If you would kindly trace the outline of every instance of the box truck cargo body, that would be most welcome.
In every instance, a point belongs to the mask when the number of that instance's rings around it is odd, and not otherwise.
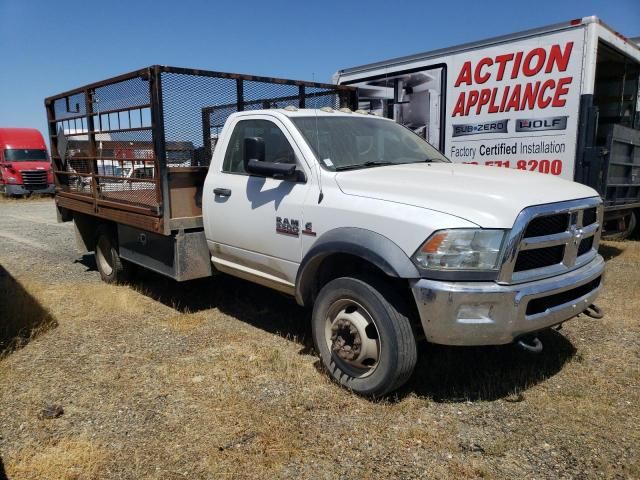
[[[640,49],[636,43],[625,38],[593,16],[577,20],[482,41],[337,71],[334,79],[336,83],[358,87],[360,108],[391,118],[413,130],[456,162],[535,171],[576,181],[594,187],[605,201],[605,229],[611,232],[628,232],[635,224],[636,209],[640,206]]]

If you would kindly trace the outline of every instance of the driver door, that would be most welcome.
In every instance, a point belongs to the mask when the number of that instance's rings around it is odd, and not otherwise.
[[[291,292],[294,286],[296,273],[301,259],[302,210],[310,185],[305,181],[283,180],[248,174],[244,166],[244,139],[250,137],[262,137],[265,145],[265,161],[284,163],[294,163],[309,178],[308,168],[288,131],[275,117],[264,115],[244,120],[240,117],[236,122],[225,149],[224,158],[212,167],[218,169],[214,175],[209,175],[210,182],[205,186],[205,206],[208,210],[207,222],[209,245],[214,265],[220,270],[264,284],[283,291]]]

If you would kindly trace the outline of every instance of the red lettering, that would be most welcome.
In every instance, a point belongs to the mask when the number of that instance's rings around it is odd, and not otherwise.
[[[465,92],[461,92],[459,96],[453,111],[452,116],[453,118],[457,115],[461,115],[462,116],[464,115],[465,97]]]
[[[464,83],[468,85],[472,85],[471,66],[471,61],[466,61],[463,66],[456,81],[454,86],[457,87]]]
[[[536,84],[530,83],[526,83],[522,100],[522,106],[521,110],[525,110],[525,105],[529,109],[534,109],[540,85],[540,80],[534,83]]]
[[[559,79],[556,88],[554,96],[552,102],[552,107],[563,107],[566,103],[566,98],[560,98],[561,96],[566,95],[569,91],[568,85],[572,82],[572,77],[564,77]]]
[[[482,84],[486,82],[490,77],[490,73],[486,72],[482,75],[482,68],[486,66],[492,66],[494,61],[490,58],[486,57],[479,61],[475,69],[474,75],[474,79],[477,84]]]
[[[496,113],[499,111],[499,107],[495,105],[495,100],[498,88],[494,87],[491,92],[491,99],[490,97],[488,112],[491,113]]]
[[[521,86],[520,84],[516,84],[513,89],[507,105],[505,111],[507,112],[512,109],[519,111],[520,102]]]
[[[468,100],[464,115],[467,116],[469,115],[469,112],[472,106],[475,106],[478,100],[478,91],[476,90],[471,90],[468,96]]]
[[[491,90],[487,88],[480,90],[480,95],[478,103],[476,110],[476,114],[480,114],[483,106],[487,104],[488,104],[491,94]]]
[[[547,96],[546,98],[543,98],[546,90],[550,88],[553,89],[555,86],[555,82],[552,78],[543,83],[540,89],[538,100],[538,107],[542,109],[546,108],[550,104],[552,100],[551,96]]]
[[[523,73],[528,77],[536,75],[540,71],[544,65],[544,62],[546,58],[546,51],[542,48],[535,48],[529,52],[525,58],[525,61],[523,65]],[[537,62],[533,68],[532,63],[534,57],[537,57]]]
[[[506,111],[505,110],[505,106],[508,95],[509,94],[510,86],[506,86],[504,90],[504,92],[500,107],[499,111],[502,112]]]
[[[496,79],[497,81],[501,81],[503,78],[505,70],[507,63],[514,59],[514,54],[507,54],[503,55],[495,56],[495,60],[499,67]]]
[[[551,47],[547,64],[545,69],[545,73],[549,73],[553,70],[554,64],[557,66],[558,71],[562,72],[566,71],[570,57],[573,45],[573,42],[567,42],[567,43],[563,52],[560,51],[560,46],[556,44]]]
[[[515,58],[515,63],[512,72],[511,79],[514,79],[518,77],[521,62],[522,58],[523,52],[517,52]]]

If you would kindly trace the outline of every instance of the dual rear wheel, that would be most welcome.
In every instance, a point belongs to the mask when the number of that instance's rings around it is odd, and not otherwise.
[[[101,277],[104,282],[114,284],[127,282],[131,278],[133,267],[131,264],[121,259],[118,250],[118,245],[115,236],[108,228],[104,227],[98,230],[95,248],[95,254],[96,264]]]

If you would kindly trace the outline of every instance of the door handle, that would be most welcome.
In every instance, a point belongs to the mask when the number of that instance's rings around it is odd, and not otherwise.
[[[217,196],[228,197],[231,195],[231,191],[230,189],[222,188],[215,188],[213,191],[213,193]]]

